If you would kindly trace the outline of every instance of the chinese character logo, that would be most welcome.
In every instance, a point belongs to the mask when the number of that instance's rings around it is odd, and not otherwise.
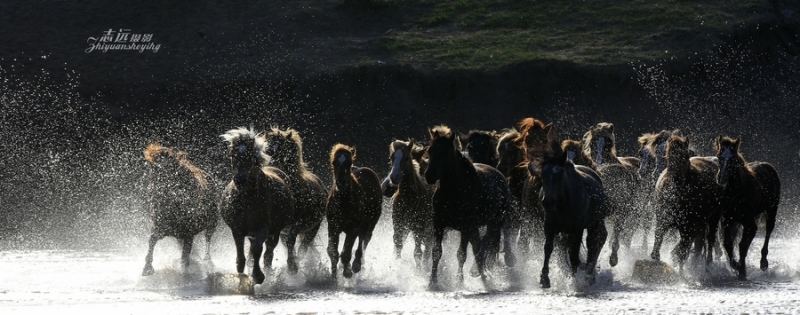
[[[98,37],[90,37],[86,40],[89,46],[85,51],[87,53],[98,51],[105,53],[111,50],[128,50],[137,51],[142,54],[145,51],[151,51],[155,54],[162,46],[153,41],[153,34],[148,34],[132,33],[132,29],[109,29],[101,33],[103,34]]]

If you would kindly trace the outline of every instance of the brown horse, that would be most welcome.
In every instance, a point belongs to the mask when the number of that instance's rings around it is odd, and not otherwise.
[[[722,191],[720,186],[715,182],[713,174],[702,169],[709,167],[700,165],[706,163],[714,165],[714,162],[706,159],[691,159],[688,140],[678,136],[671,136],[667,146],[667,167],[658,180],[655,191],[656,223],[655,241],[651,254],[651,259],[660,260],[660,249],[664,235],[671,228],[677,229],[680,235],[679,243],[672,252],[673,257],[682,269],[692,243],[701,244],[704,239],[709,249],[716,243],[716,232],[721,213],[720,199]],[[706,263],[710,263],[712,259],[712,250],[707,250],[706,255]]]
[[[210,242],[218,220],[216,198],[212,182],[208,182],[208,175],[190,162],[187,158],[187,153],[153,143],[144,150],[143,154],[148,166],[147,179],[147,197],[152,222],[148,253],[142,275],[146,276],[155,273],[152,264],[154,247],[159,240],[166,236],[173,236],[182,244],[182,264],[185,270],[188,266],[193,240],[196,234],[205,230],[206,246],[205,260],[210,263]]]
[[[388,178],[392,184],[398,187],[392,198],[392,219],[394,230],[393,238],[396,258],[400,260],[404,240],[412,231],[414,235],[414,258],[418,268],[422,268],[423,253],[422,248],[423,244],[425,248],[424,260],[428,260],[430,256],[433,226],[432,207],[431,200],[433,193],[433,188],[423,180],[419,172],[419,165],[413,155],[415,147],[415,140],[410,138],[408,142],[395,140],[390,144],[390,159],[392,167]]]
[[[582,165],[590,168],[595,171],[597,171],[597,166],[593,160],[586,153],[581,142],[573,140],[564,140],[561,144],[561,150],[567,154],[567,158],[571,161],[576,165]]]
[[[422,177],[427,167],[428,163],[427,152],[428,145],[426,144],[416,142],[411,150],[411,156],[413,160],[417,163],[418,167],[418,172]],[[383,196],[391,198],[396,192],[398,188],[396,184],[393,184],[388,175],[381,183],[381,187]]]
[[[522,162],[514,170],[519,173],[519,177],[524,179],[521,196],[522,206],[529,222],[528,226],[527,238],[520,237],[520,247],[526,251],[533,239],[544,240],[544,209],[541,203],[540,192],[542,188],[542,177],[537,175],[541,172],[541,165],[546,155],[552,155],[552,149],[549,144],[552,140],[552,123],[546,124],[542,121],[534,118],[526,118],[519,122],[519,134],[513,141],[513,148],[520,148],[522,152]],[[520,165],[525,170],[520,170]]]
[[[593,158],[602,179],[606,194],[609,218],[613,223],[611,246],[612,252],[609,259],[611,267],[616,266],[618,259],[619,240],[621,236],[629,248],[633,234],[643,220],[639,220],[641,213],[633,201],[636,197],[635,193],[639,185],[639,177],[637,173],[640,163],[636,157],[616,157],[616,142],[613,123],[598,123],[585,133],[583,140],[584,153]]]
[[[250,239],[250,255],[254,260],[252,275],[254,282],[260,285],[265,279],[258,262],[263,250],[262,244],[266,244],[266,251],[264,255],[264,266],[270,272],[274,254],[273,252],[279,241],[281,231],[288,227],[293,226],[295,221],[295,200],[288,184],[289,178],[284,172],[277,168],[266,166],[266,157],[264,151],[266,143],[265,137],[251,129],[240,128],[231,130],[221,136],[228,145],[233,178],[223,192],[220,210],[223,219],[230,228],[234,239],[237,253],[236,265],[238,273],[243,273],[246,260],[244,253],[244,238]],[[294,253],[294,243],[287,243],[287,266],[296,270],[296,263]]]
[[[305,254],[313,242],[325,214],[325,207],[327,191],[322,182],[316,175],[309,171],[303,158],[302,140],[298,131],[293,129],[281,130],[273,128],[266,135],[267,146],[265,152],[270,158],[271,165],[285,172],[288,176],[288,183],[295,199],[296,221],[290,229],[285,242],[294,243],[298,235],[302,236],[302,241],[299,250],[299,254]],[[296,273],[295,266],[290,266],[290,273]]]
[[[764,162],[755,162],[747,163],[740,152],[741,138],[734,139],[718,136],[716,143],[717,157],[721,166],[717,178],[718,183],[724,186],[723,195],[724,206],[722,220],[724,235],[723,246],[728,256],[730,266],[738,271],[738,279],[746,280],[746,268],[745,259],[750,245],[757,229],[757,219],[764,214],[766,218],[766,235],[761,252],[760,269],[765,270],[769,267],[767,258],[769,241],[775,226],[777,212],[780,199],[780,180],[777,172],[771,164]],[[742,224],[743,231],[739,245],[739,261],[736,262],[733,251],[733,236],[736,227],[735,223]]]
[[[345,233],[344,246],[341,255],[344,277],[349,278],[360,271],[363,263],[363,253],[371,240],[373,231],[381,214],[381,205],[382,201],[380,181],[376,173],[369,168],[353,166],[356,155],[355,148],[341,144],[337,144],[332,147],[329,161],[332,168],[334,183],[327,198],[328,245],[327,250],[331,264],[331,274],[334,282],[337,276],[337,269],[340,256],[338,249],[340,234]],[[358,237],[358,245],[351,268],[352,249],[355,243]]]
[[[519,132],[515,128],[502,131],[497,147],[499,162],[497,168],[507,178],[510,194],[511,212],[506,223],[508,231],[507,235],[511,235],[512,241],[516,241],[517,250],[524,258],[528,255],[531,241],[534,236],[534,215],[537,211],[528,206],[532,204],[538,205],[538,194],[535,198],[534,193],[526,193],[526,188],[534,186],[527,183],[533,180],[530,175],[525,164],[525,154]],[[523,201],[525,197],[533,197],[533,201],[527,202]],[[518,239],[513,240],[518,233]]]

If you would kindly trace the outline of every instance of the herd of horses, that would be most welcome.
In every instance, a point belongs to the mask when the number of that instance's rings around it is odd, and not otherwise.
[[[647,249],[647,234],[654,229],[655,238],[650,258],[660,260],[660,248],[668,232],[676,230],[680,238],[671,255],[682,271],[693,246],[696,254],[711,263],[719,231],[728,261],[740,279],[746,279],[746,257],[761,220],[765,219],[766,230],[759,268],[766,271],[769,240],[773,230],[780,197],[780,182],[777,171],[767,162],[746,162],[740,151],[741,140],[720,136],[715,141],[716,156],[698,157],[678,130],[644,134],[638,139],[640,148],[636,157],[617,157],[617,141],[612,123],[600,123],[591,127],[580,141],[558,139],[552,124],[528,117],[514,127],[499,132],[475,131],[461,135],[442,125],[430,128],[428,141],[394,140],[389,145],[390,174],[383,180],[371,168],[355,166],[356,148],[338,143],[331,148],[329,163],[333,180],[330,188],[306,168],[299,131],[273,128],[263,133],[244,128],[230,130],[221,136],[227,145],[231,179],[220,194],[207,174],[192,164],[184,152],[151,143],[143,152],[148,164],[148,195],[153,225],[143,275],[152,275],[153,248],[158,240],[170,235],[183,244],[182,263],[187,266],[194,236],[205,230],[207,260],[212,234],[220,217],[230,228],[236,247],[236,270],[242,275],[246,262],[244,240],[248,238],[253,266],[251,276],[255,283],[262,283],[266,277],[258,262],[265,244],[264,268],[270,272],[274,248],[282,240],[287,249],[287,272],[298,273],[297,259],[309,250],[324,218],[328,228],[328,248],[332,279],[336,280],[340,261],[344,278],[361,271],[366,251],[382,211],[382,197],[391,198],[394,252],[398,259],[407,236],[414,235],[413,257],[418,269],[430,264],[430,287],[437,287],[443,240],[446,229],[460,231],[457,277],[462,280],[468,245],[472,247],[476,268],[471,272],[484,278],[496,267],[514,268],[519,257],[527,257],[533,248],[545,249],[539,286],[550,288],[549,261],[556,245],[563,246],[573,277],[581,266],[593,282],[600,253],[608,238],[607,224],[611,229],[609,265],[618,265],[620,243],[629,248],[637,230],[645,234],[643,245]],[[581,244],[586,244],[586,263],[580,263]],[[741,229],[738,255],[732,250]],[[343,232],[346,236],[340,252],[339,241]]]

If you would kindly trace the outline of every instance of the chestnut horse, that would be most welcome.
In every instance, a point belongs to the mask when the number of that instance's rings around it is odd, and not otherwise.
[[[205,259],[210,263],[210,242],[218,221],[216,198],[213,182],[208,180],[209,175],[191,163],[187,158],[187,153],[153,143],[146,147],[143,153],[148,166],[147,171],[147,198],[150,210],[151,220],[151,233],[146,261],[142,276],[152,275],[154,271],[152,264],[154,247],[159,240],[166,236],[171,236],[177,239],[182,246],[182,255],[181,259],[184,270],[188,267],[194,236],[205,229],[206,242]]]
[[[747,163],[740,152],[741,138],[733,139],[727,137],[719,136],[716,142],[717,157],[721,165],[716,180],[724,187],[723,194],[724,207],[722,217],[722,223],[724,231],[723,246],[727,254],[731,267],[737,271],[739,279],[746,280],[746,256],[757,229],[757,219],[764,214],[766,221],[766,234],[761,253],[760,268],[765,271],[768,267],[767,257],[770,238],[775,226],[778,207],[780,200],[780,179],[776,170],[771,164],[764,162],[755,162]],[[743,231],[739,245],[739,262],[736,261],[733,251],[733,238],[737,223],[743,225]]]
[[[372,234],[381,214],[382,199],[380,181],[376,173],[372,169],[364,167],[357,167],[353,165],[356,155],[355,148],[340,144],[335,144],[331,150],[329,162],[331,166],[334,182],[327,199],[328,244],[327,251],[331,264],[331,276],[334,281],[337,277],[337,269],[340,256],[343,266],[343,274],[345,278],[350,278],[355,273],[360,272],[363,262],[363,254],[372,238]],[[341,255],[338,250],[339,239],[341,233],[345,233],[345,240]],[[352,249],[356,241],[358,237],[358,244],[354,259],[351,266]]]

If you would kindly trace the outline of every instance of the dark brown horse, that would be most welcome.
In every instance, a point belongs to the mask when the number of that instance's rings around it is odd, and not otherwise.
[[[428,146],[427,144],[419,143],[415,143],[415,144],[411,151],[411,156],[414,161],[418,164],[418,173],[422,176],[427,168],[428,162],[427,155],[426,155]],[[391,198],[396,193],[397,189],[397,185],[392,183],[388,175],[381,183],[381,187],[383,196]]]
[[[723,194],[723,218],[722,223],[724,231],[723,246],[728,256],[730,266],[738,271],[738,279],[746,280],[746,268],[745,259],[750,245],[757,229],[757,221],[760,216],[765,215],[766,221],[766,234],[761,253],[760,268],[765,271],[768,267],[767,257],[770,238],[775,226],[777,212],[780,199],[780,180],[777,172],[771,164],[764,162],[755,162],[747,163],[740,152],[741,138],[734,139],[718,136],[716,143],[717,155],[720,165],[717,181],[724,187]],[[739,262],[736,261],[733,251],[733,239],[736,223],[743,225],[743,231],[739,245]]]
[[[539,206],[538,199],[538,189],[528,182],[534,180],[529,173],[525,161],[525,152],[523,146],[523,142],[518,131],[512,128],[503,131],[498,142],[497,148],[499,160],[497,169],[507,177],[511,199],[511,212],[506,223],[512,239],[518,234],[516,241],[517,250],[523,257],[527,257],[530,248],[530,244],[535,234],[535,223],[537,219],[535,213],[541,213],[541,209],[534,210],[532,206]],[[534,189],[537,193],[527,193],[526,188]],[[530,197],[534,200],[526,201],[525,197]]]
[[[259,265],[259,261],[263,248],[262,244],[266,244],[266,251],[264,255],[264,266],[270,272],[274,255],[273,251],[279,241],[281,231],[288,227],[293,226],[295,221],[295,201],[288,183],[289,177],[279,169],[267,166],[264,148],[266,144],[265,137],[251,129],[240,128],[231,130],[220,136],[228,143],[231,168],[233,178],[223,193],[220,212],[224,221],[231,229],[237,252],[236,266],[239,273],[243,273],[246,260],[244,253],[244,238],[250,239],[250,255],[254,260],[252,276],[255,283],[260,284],[266,279]],[[296,263],[294,253],[294,242],[286,245],[288,250],[287,265],[296,270]]]
[[[414,138],[407,141],[394,140],[390,146],[390,159],[392,167],[388,179],[398,188],[392,198],[392,219],[394,230],[393,238],[396,258],[400,260],[404,239],[413,232],[415,244],[414,251],[414,258],[418,268],[422,267],[423,254],[422,245],[425,249],[424,259],[428,260],[430,256],[433,231],[432,200],[433,188],[425,182],[419,172],[419,165],[414,158],[413,153],[415,146]]]
[[[302,140],[298,131],[292,129],[282,130],[273,127],[266,135],[267,146],[264,152],[271,157],[270,162],[272,166],[282,170],[288,175],[288,183],[295,199],[295,223],[289,230],[285,242],[294,244],[297,236],[302,236],[302,241],[299,250],[299,254],[305,254],[313,242],[321,223],[325,216],[325,207],[327,191],[322,182],[316,175],[309,171],[303,158]],[[296,265],[288,267],[290,272],[294,274],[297,270]]]
[[[195,166],[188,160],[186,152],[179,151],[152,143],[144,151],[144,157],[148,164],[147,179],[147,197],[152,222],[148,253],[142,275],[146,276],[155,273],[152,264],[154,247],[161,238],[168,236],[176,238],[182,246],[182,254],[181,261],[185,270],[189,265],[192,246],[195,235],[205,230],[206,245],[205,260],[210,263],[210,242],[218,220],[216,199],[216,193],[213,188],[213,181],[209,181],[206,173]]]
[[[457,255],[459,266],[457,271],[459,279],[463,279],[463,265],[466,259],[466,248],[468,243],[472,244],[476,263],[479,273],[485,277],[485,264],[487,255],[498,252],[502,229],[510,209],[510,193],[504,176],[496,168],[480,163],[473,164],[457,150],[457,137],[445,126],[437,126],[430,130],[431,145],[428,150],[429,158],[429,165],[425,175],[426,182],[432,185],[438,182],[439,186],[433,197],[433,214],[434,240],[432,254],[432,270],[430,280],[431,289],[438,287],[438,267],[442,254],[442,242],[445,228],[449,227],[461,232],[461,240]],[[515,258],[510,245],[506,243],[506,265],[514,266]],[[482,239],[478,229],[483,226],[488,227],[485,235]],[[506,237],[506,242],[510,241],[510,237]]]
[[[553,141],[550,156],[546,155],[539,174],[542,178],[542,189],[540,194],[544,211],[544,232],[545,236],[544,253],[544,260],[541,273],[540,284],[542,288],[550,288],[549,267],[549,261],[553,250],[556,235],[563,233],[566,237],[568,253],[572,275],[574,276],[580,263],[579,252],[583,238],[583,231],[587,229],[587,253],[586,272],[591,277],[590,282],[594,281],[595,269],[600,252],[606,240],[607,234],[604,221],[606,208],[603,184],[598,174],[590,168],[579,165],[574,165],[567,157],[567,152],[561,152],[560,143]],[[530,167],[535,172],[536,168]]]
[[[679,265],[682,270],[692,244],[702,244],[704,239],[709,249],[716,243],[716,232],[721,213],[720,199],[722,190],[720,186],[715,182],[713,173],[704,171],[709,166],[700,164],[714,164],[714,162],[706,159],[692,159],[688,140],[678,136],[671,136],[667,144],[667,167],[658,180],[655,191],[656,222],[655,239],[651,255],[651,259],[660,260],[660,249],[665,233],[671,228],[677,229],[680,235],[679,243],[672,252],[673,258]],[[706,262],[710,263],[712,259],[712,251],[708,250],[706,254]]]
[[[337,278],[337,269],[340,256],[338,249],[340,234],[345,232],[345,239],[341,257],[344,278],[350,278],[355,273],[360,272],[363,262],[363,254],[371,240],[373,231],[381,214],[381,193],[380,180],[374,171],[365,167],[355,167],[353,163],[357,154],[354,148],[341,144],[337,144],[332,147],[329,161],[331,166],[334,182],[327,200],[328,244],[327,251],[330,259],[332,280]],[[356,241],[358,237],[358,245],[351,268],[352,249]]]
[[[461,134],[459,136],[459,140],[462,150],[467,152],[469,159],[474,163],[480,163],[496,167],[499,161],[498,156],[497,147],[500,134],[494,131],[471,130],[467,135]]]
[[[598,123],[585,133],[583,140],[583,148],[585,153],[593,158],[603,182],[606,193],[609,219],[613,222],[611,245],[612,252],[609,259],[610,265],[615,267],[618,262],[618,250],[621,236],[629,248],[635,230],[640,227],[641,210],[631,201],[636,199],[636,191],[639,185],[638,169],[640,165],[638,158],[632,157],[616,157],[616,141],[613,123]]]

